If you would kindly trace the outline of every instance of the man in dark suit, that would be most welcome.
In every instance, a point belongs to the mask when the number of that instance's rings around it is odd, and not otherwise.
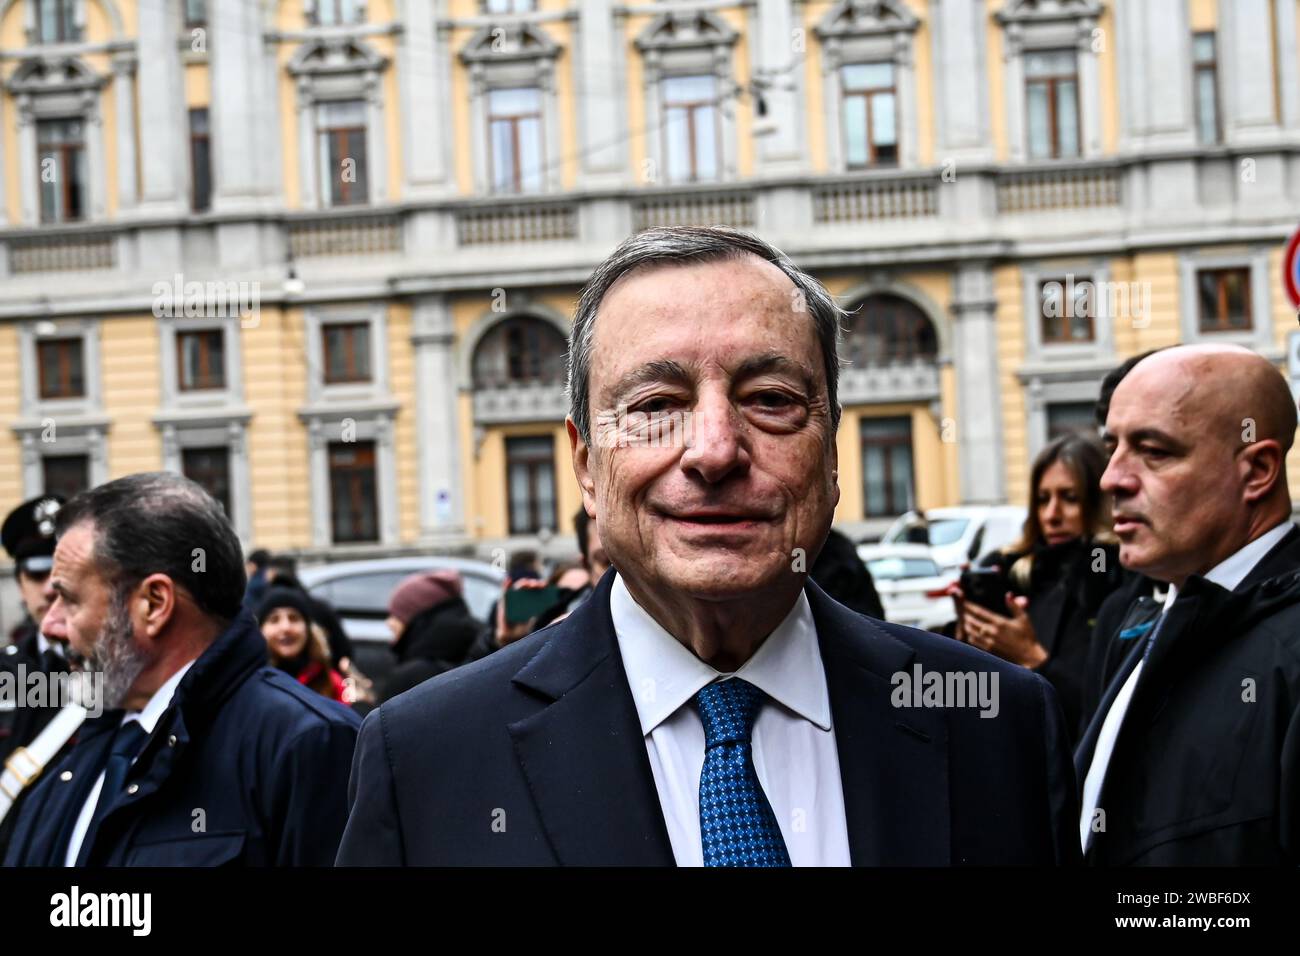
[[[351,813],[337,860],[343,865],[638,865],[1057,864],[1077,859],[1071,774],[1059,707],[1043,679],[948,639],[862,617],[831,600],[808,578],[839,498],[836,451],[839,310],[825,290],[765,242],[731,230],[678,228],[645,231],[623,243],[596,271],[582,293],[570,339],[568,434],[585,508],[596,519],[612,566],[589,599],[566,619],[384,704],[363,726],[350,787]]]
[[[245,576],[241,547],[220,506],[196,484],[176,474],[129,475],[82,493],[60,508],[56,523],[59,539],[47,588],[50,604],[42,625],[46,633],[67,641],[99,683],[103,715],[84,723],[77,742],[62,761],[48,768],[21,810],[5,863],[26,866],[318,865],[332,862],[346,817],[345,787],[359,720],[351,711],[312,692],[268,664],[265,641],[242,604]]]
[[[1300,650],[1300,531],[1292,522],[1285,461],[1296,433],[1297,413],[1286,381],[1270,362],[1244,348],[1182,345],[1143,358],[1115,389],[1107,414],[1105,440],[1112,456],[1100,486],[1112,496],[1122,565],[1168,587],[1163,603],[1156,602],[1140,580],[1130,592],[1131,605],[1108,638],[1101,663],[1109,682],[1075,755],[1081,793],[1080,840],[1088,862],[1100,865],[1214,865],[1300,863],[1300,824],[1293,810],[1300,802]]]

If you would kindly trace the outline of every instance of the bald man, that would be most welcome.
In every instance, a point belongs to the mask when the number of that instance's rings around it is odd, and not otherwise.
[[[1123,565],[1169,586],[1159,615],[1129,616],[1112,639],[1111,653],[1121,661],[1075,755],[1081,789],[1080,837],[1087,862],[1099,865],[1198,865],[1295,864],[1300,861],[1300,551],[1300,531],[1293,523],[1284,461],[1295,437],[1298,415],[1285,379],[1269,362],[1244,348],[1180,345],[1140,361],[1114,391],[1103,436],[1111,457],[1100,486],[1114,497],[1114,526]]]

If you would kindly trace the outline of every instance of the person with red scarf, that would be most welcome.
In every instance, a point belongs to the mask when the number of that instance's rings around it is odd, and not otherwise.
[[[263,635],[267,642],[271,665],[294,677],[302,684],[335,701],[346,703],[344,678],[332,665],[325,636],[318,626],[311,623],[309,602],[306,592],[290,587],[271,586],[258,606],[257,619]]]

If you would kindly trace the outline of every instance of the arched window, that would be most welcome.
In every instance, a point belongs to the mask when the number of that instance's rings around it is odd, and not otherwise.
[[[567,344],[563,335],[550,322],[534,317],[517,317],[500,322],[485,335],[476,348],[473,361],[473,383],[475,388],[498,388],[514,384],[563,385]]]
[[[938,353],[937,337],[933,324],[919,307],[901,296],[885,293],[867,296],[849,316],[844,344],[846,357],[853,367],[919,360],[933,360]]]

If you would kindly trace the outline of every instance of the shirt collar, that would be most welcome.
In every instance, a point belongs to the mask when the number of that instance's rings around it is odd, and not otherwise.
[[[702,661],[668,632],[632,597],[620,575],[614,580],[610,598],[611,617],[643,733],[647,736],[710,682],[737,676],[754,685],[780,704],[824,730],[831,729],[829,698],[811,608],[802,589],[788,614],[744,665],[733,673],[723,673]]]
[[[1230,591],[1235,590],[1272,548],[1278,544],[1289,532],[1292,527],[1292,522],[1285,520],[1272,529],[1253,540],[1210,570],[1204,575],[1205,579]],[[1179,589],[1170,584],[1163,610],[1167,610],[1176,598]]]
[[[133,719],[138,721],[147,734],[152,734],[159,720],[170,704],[178,685],[195,661],[191,660],[176,671],[154,694],[141,711],[127,713],[123,719],[123,723]]]
[[[38,628],[36,634],[37,649],[41,655],[48,651],[53,653],[62,658],[66,658],[65,648],[62,642],[58,642],[50,641]]]

